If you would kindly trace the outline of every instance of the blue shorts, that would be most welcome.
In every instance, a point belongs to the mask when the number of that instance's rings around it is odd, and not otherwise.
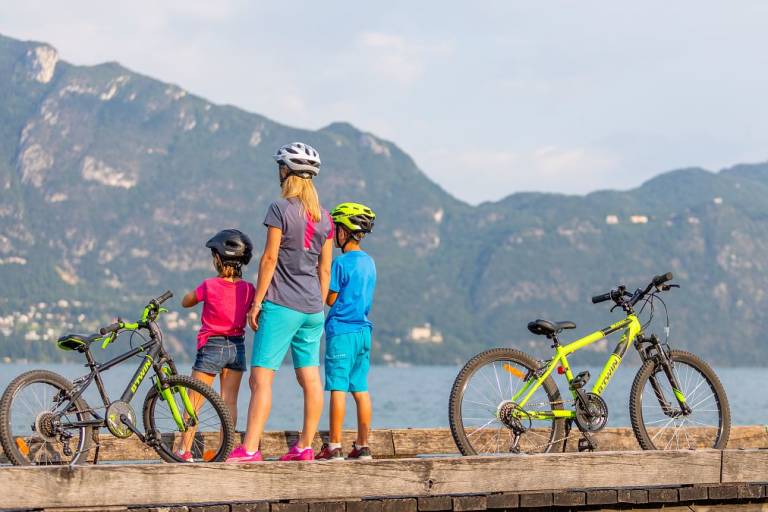
[[[195,362],[192,369],[198,371],[211,374],[218,374],[225,368],[236,371],[244,372],[247,368],[246,364],[244,340],[243,336],[213,336],[208,338],[207,342],[198,350]]]
[[[325,391],[363,392],[368,391],[368,384],[367,380],[370,364],[371,328],[365,328],[356,332],[336,335],[326,339],[325,368]]]
[[[289,348],[291,349],[294,368],[300,368],[314,366],[319,366],[319,348],[324,326],[324,312],[320,312],[311,314],[305,313],[280,305],[270,302],[264,302],[258,320],[259,328],[255,334],[253,351],[251,361],[251,366],[277,370],[281,365]]]

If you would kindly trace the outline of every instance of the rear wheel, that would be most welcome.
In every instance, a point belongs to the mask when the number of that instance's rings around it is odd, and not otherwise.
[[[14,465],[39,465],[76,464],[84,459],[91,443],[92,427],[79,426],[71,427],[71,423],[91,420],[88,405],[81,399],[71,403],[67,397],[73,386],[69,380],[53,372],[41,370],[33,370],[20,375],[9,384],[0,400],[0,442],[7,457]]]
[[[535,359],[522,352],[512,349],[492,349],[474,356],[460,371],[454,383],[449,400],[449,421],[454,441],[463,455],[485,454],[490,455],[523,452],[530,453],[561,452],[564,445],[564,419],[535,419],[523,411],[547,414],[563,408],[558,389],[552,378],[547,378],[522,409],[517,407],[512,398],[533,376],[539,365]],[[523,429],[515,446],[514,428]]]
[[[168,462],[186,462],[179,452],[190,452],[194,462],[219,462],[224,461],[233,447],[235,439],[235,431],[229,410],[223,400],[212,388],[189,376],[175,375],[165,378],[170,387],[172,398],[185,426],[185,432],[181,430],[165,398],[154,385],[145,398],[143,413],[144,423],[148,438],[156,442],[155,449],[162,459]],[[184,402],[184,393],[188,398],[195,412],[196,419],[188,414]]]
[[[633,382],[630,397],[630,414],[633,431],[641,447],[646,450],[657,450],[708,448],[722,449],[726,447],[730,432],[730,410],[726,394],[716,374],[708,364],[693,354],[684,351],[672,350],[669,355],[672,365],[672,369],[691,412],[684,415],[670,381],[660,364],[653,360],[646,361],[639,370]]]

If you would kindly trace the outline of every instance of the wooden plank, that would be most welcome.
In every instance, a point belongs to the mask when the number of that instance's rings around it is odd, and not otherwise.
[[[725,450],[723,454],[722,483],[728,483],[768,482],[768,451],[760,450]]]
[[[698,451],[571,454],[556,454],[506,457],[474,457],[443,459],[409,459],[347,462],[342,464],[332,462],[282,463],[276,462],[246,465],[218,464],[140,464],[116,466],[111,465],[70,468],[0,468],[0,494],[3,508],[127,505],[143,505],[155,503],[218,503],[250,501],[344,499],[375,497],[450,495],[551,490],[555,484],[563,489],[668,486],[719,482],[721,457],[717,450]]]
[[[406,458],[432,454],[458,454],[449,429],[386,429],[372,431],[370,445],[375,458],[402,457]],[[106,433],[102,433],[100,459],[106,461],[152,461],[160,459],[153,450],[141,443],[134,437],[122,440],[114,438]],[[600,451],[619,451],[638,450],[639,446],[630,428],[607,428],[595,435],[598,442]],[[768,448],[768,433],[764,426],[737,426],[732,428],[729,448]],[[296,431],[279,431],[264,433],[262,450],[266,457],[276,457],[286,452],[291,444],[299,437]],[[565,451],[572,452],[577,450],[578,431],[573,430]],[[354,431],[343,431],[343,441],[345,449],[350,448],[356,434]],[[323,431],[315,437],[313,448],[318,449],[328,438],[327,432]],[[0,463],[7,462],[0,450]]]
[[[394,455],[397,457],[412,457],[423,454],[457,454],[458,450],[449,429],[415,429],[395,429],[391,430],[391,434],[394,448]]]

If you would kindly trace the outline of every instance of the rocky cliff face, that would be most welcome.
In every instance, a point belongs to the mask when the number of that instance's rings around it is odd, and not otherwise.
[[[599,192],[583,197],[522,193],[474,208],[455,200],[428,179],[396,145],[341,122],[316,131],[298,130],[232,107],[215,105],[176,86],[147,78],[113,63],[81,68],[60,60],[52,46],[0,39],[0,358],[59,358],[51,343],[63,330],[90,330],[118,315],[132,319],[146,299],[168,288],[180,295],[212,272],[204,241],[219,228],[238,227],[252,235],[258,247],[263,241],[262,219],[267,205],[279,192],[271,153],[286,141],[303,140],[319,148],[325,165],[317,183],[325,205],[351,200],[369,203],[379,215],[375,232],[365,243],[379,266],[380,280],[374,313],[377,361],[437,363],[456,362],[487,346],[516,345],[542,353],[543,340],[533,340],[524,328],[527,321],[538,316],[576,319],[583,334],[615,319],[603,309],[588,305],[589,297],[621,281],[631,286],[641,285],[654,274],[672,269],[686,288],[670,299],[677,343],[716,358],[718,363],[748,362],[761,353],[758,330],[765,315],[768,167],[747,165],[716,174],[700,170],[679,171],[662,176],[631,192]],[[192,353],[196,312],[182,311],[176,302],[166,324],[169,342],[182,357]]]

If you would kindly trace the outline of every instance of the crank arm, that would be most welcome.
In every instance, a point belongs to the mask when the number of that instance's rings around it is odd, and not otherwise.
[[[130,430],[135,434],[142,443],[146,443],[146,438],[136,427],[127,415],[121,413],[120,417],[120,421]]]

